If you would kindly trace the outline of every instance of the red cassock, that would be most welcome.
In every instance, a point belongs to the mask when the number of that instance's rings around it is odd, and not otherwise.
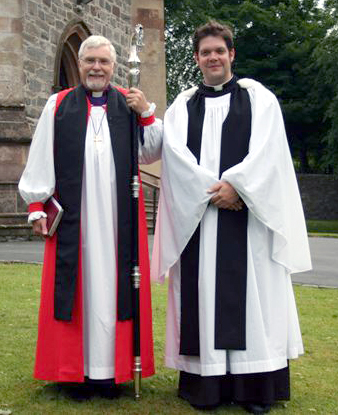
[[[79,243],[79,263],[77,283],[74,305],[71,322],[54,319],[54,288],[56,255],[57,233],[52,236],[46,240],[42,276],[37,346],[34,376],[38,379],[59,382],[84,382],[83,326],[83,318],[81,252]],[[142,189],[141,187],[139,201],[139,262],[141,275],[140,292],[140,313],[141,319],[140,328],[142,377],[148,377],[154,374],[154,367],[151,298],[149,270],[149,260],[147,236],[147,229]],[[122,383],[133,379],[133,320],[121,321],[116,320],[115,370],[115,383]],[[30,206],[30,211],[42,209],[42,204],[36,203]]]
[[[41,288],[41,299],[39,315],[38,336],[34,377],[40,379],[61,382],[84,382],[83,341],[83,319],[81,252],[79,248],[79,268],[75,301],[71,322],[67,322],[54,319],[54,288],[56,249],[57,233],[53,237],[46,240]],[[142,191],[140,191],[139,208],[139,256],[141,276],[140,297],[141,332],[141,349],[142,377],[147,377],[154,374],[153,340],[152,333],[152,319],[147,231]],[[116,321],[115,375],[115,382],[119,383],[128,381],[133,379],[133,321]]]

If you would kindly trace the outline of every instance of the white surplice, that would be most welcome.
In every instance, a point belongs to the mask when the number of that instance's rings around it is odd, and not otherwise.
[[[92,106],[87,128],[85,148],[82,188],[81,211],[81,236],[83,287],[84,345],[84,374],[92,379],[103,379],[114,378],[116,310],[117,243],[117,191],[114,159],[105,108],[101,106]],[[28,205],[34,202],[44,202],[54,193],[55,181],[53,149],[54,137],[54,113],[57,94],[50,96],[39,120],[32,142],[27,164],[19,184],[20,193]],[[145,142],[145,146],[140,146],[140,162],[150,163],[159,158],[161,150],[161,138]]]
[[[290,273],[306,271],[312,267],[303,212],[296,179],[285,133],[281,111],[276,97],[259,83],[248,79],[239,81],[240,85],[248,90],[252,111],[252,129],[248,154],[242,162],[223,172],[220,179],[231,183],[248,207],[248,229],[246,334],[247,348],[243,351],[214,350],[214,341],[216,244],[218,209],[208,203],[211,196],[207,190],[219,180],[220,149],[222,125],[229,112],[230,94],[215,98],[205,98],[205,114],[202,136],[200,166],[186,145],[188,120],[187,102],[196,89],[191,89],[180,94],[165,114],[162,163],[161,191],[151,270],[152,278],[162,281],[167,270],[170,276],[167,318],[166,351],[166,366],[204,376],[274,371],[286,367],[288,359],[296,358],[304,352],[291,280]],[[199,265],[199,309],[200,357],[179,355],[180,335],[180,255],[199,223],[201,227]],[[162,130],[157,125],[145,130],[148,136],[162,135]]]

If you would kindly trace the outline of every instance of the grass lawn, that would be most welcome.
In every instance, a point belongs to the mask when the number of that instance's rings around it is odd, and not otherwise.
[[[320,234],[317,236],[331,236],[338,237],[338,220],[306,220],[307,228],[309,234]]]
[[[196,411],[176,396],[177,380],[177,373],[163,366],[165,327],[166,294],[167,286],[153,286],[154,342],[157,374],[153,377],[142,381],[142,398],[136,403],[133,398],[133,384],[123,386],[123,395],[118,399],[110,401],[98,397],[82,403],[74,402],[52,385],[42,381],[34,380],[32,376],[36,337],[41,265],[0,264],[0,414],[16,414],[39,415],[59,414],[70,415],[74,414],[89,415],[121,414],[125,415],[198,414],[245,414],[243,410],[236,406],[224,406],[214,411]],[[306,352],[303,357],[291,363],[292,401],[277,406],[271,411],[272,415],[338,414],[337,384],[338,380],[338,289],[324,289],[295,286],[295,290]]]

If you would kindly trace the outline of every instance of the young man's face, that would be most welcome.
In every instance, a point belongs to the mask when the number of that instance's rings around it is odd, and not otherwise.
[[[104,91],[108,85],[113,74],[114,68],[114,62],[112,62],[110,52],[109,46],[103,45],[97,48],[85,48],[83,55],[79,60],[79,69],[81,81],[85,87],[92,91],[98,92],[100,91]]]
[[[232,76],[231,67],[231,63],[233,62],[235,55],[235,50],[233,49],[229,50],[224,39],[219,36],[212,36],[210,35],[200,40],[198,52],[194,54],[194,58],[202,73],[204,78],[204,83],[211,86],[222,84],[230,80]]]

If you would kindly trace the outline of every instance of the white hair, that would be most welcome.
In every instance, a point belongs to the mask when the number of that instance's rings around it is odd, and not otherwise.
[[[116,60],[116,51],[114,47],[110,41],[106,38],[102,36],[98,35],[91,35],[86,39],[82,42],[80,48],[78,52],[78,57],[80,60],[84,53],[85,48],[86,49],[93,48],[97,48],[103,46],[108,46],[110,50],[111,59],[115,64]]]

